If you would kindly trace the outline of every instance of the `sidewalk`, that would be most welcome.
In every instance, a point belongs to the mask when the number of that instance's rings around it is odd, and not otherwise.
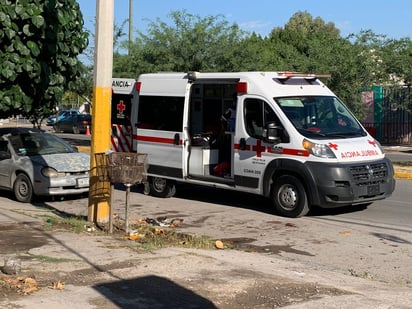
[[[19,203],[0,197],[0,224],[2,232],[0,260],[17,254],[22,260],[22,272],[18,275],[23,278],[34,277],[41,289],[27,295],[3,296],[0,289],[0,308],[62,308],[98,308],[102,309],[121,308],[215,308],[233,309],[246,308],[273,308],[277,307],[302,308],[412,308],[412,289],[398,285],[392,285],[312,267],[276,256],[225,249],[205,250],[170,248],[154,251],[135,251],[133,242],[111,236],[99,236],[93,233],[77,234],[63,231],[48,231],[40,228],[47,218],[53,219],[57,212],[52,209]],[[84,208],[80,208],[70,200],[61,203],[60,211],[74,215],[84,215]],[[7,241],[12,242],[13,251],[7,251]],[[125,192],[115,192],[117,201]],[[0,274],[0,278],[9,278],[14,276]]]
[[[410,156],[409,165],[400,165],[395,162],[394,166],[395,174],[395,178],[404,179],[408,179],[412,180],[412,146],[383,146],[385,153],[399,153],[406,154]]]

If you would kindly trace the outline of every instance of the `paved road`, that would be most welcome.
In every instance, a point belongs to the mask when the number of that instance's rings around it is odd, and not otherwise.
[[[144,254],[129,249],[134,243],[108,237],[44,231],[34,226],[57,211],[59,215],[87,215],[88,199],[43,200],[33,205],[16,203],[7,196],[0,196],[0,225],[3,229],[1,241],[14,251],[5,251],[6,245],[2,246],[1,257],[15,253],[18,244],[30,246],[20,251],[24,256],[23,267],[38,278],[61,279],[68,283],[63,292],[45,288],[29,297],[14,301],[0,300],[0,307],[41,308],[125,308],[138,304],[143,308],[189,307],[187,300],[199,308],[247,308],[273,306],[284,297],[283,305],[291,304],[300,296],[304,303],[292,305],[288,308],[412,308],[412,265],[410,261],[412,249],[409,196],[410,181],[399,179],[397,189],[390,199],[378,202],[366,209],[358,208],[311,212],[309,216],[297,220],[275,216],[267,200],[251,195],[192,186],[179,186],[176,196],[169,199],[160,199],[142,194],[140,188],[134,187],[130,197],[129,222],[143,218],[155,219],[159,217],[183,219],[184,224],[176,230],[185,233],[203,235],[222,240],[224,244],[236,247],[240,250],[204,251],[171,248]],[[121,219],[125,217],[125,189],[119,185],[113,193],[113,206],[116,216]],[[41,256],[64,261],[56,263],[38,262]],[[169,296],[161,291],[173,291]],[[6,240],[5,235],[14,236]],[[17,226],[15,233],[10,232]]]

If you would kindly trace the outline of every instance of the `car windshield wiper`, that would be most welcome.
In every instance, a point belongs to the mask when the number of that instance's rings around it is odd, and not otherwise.
[[[308,129],[298,129],[299,132],[305,134],[309,133],[310,134],[323,137],[327,137],[326,136],[324,133],[318,132]]]
[[[354,131],[350,132],[330,132],[325,134],[326,136],[331,137],[339,137],[343,138],[347,137],[362,136],[363,136],[362,132]]]

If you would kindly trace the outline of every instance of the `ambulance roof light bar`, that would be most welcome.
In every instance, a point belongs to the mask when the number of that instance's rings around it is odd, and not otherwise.
[[[306,78],[310,78],[327,77],[331,77],[331,75],[330,74],[320,73],[311,73],[295,72],[291,72],[285,71],[287,72],[277,72],[278,77],[281,78],[301,77]]]
[[[277,72],[277,76],[276,78],[283,83],[284,83],[289,79],[295,77],[299,77],[303,78],[310,83],[314,81],[318,78],[330,78],[332,74],[318,73],[311,73],[295,72],[291,72],[285,71],[287,72]]]

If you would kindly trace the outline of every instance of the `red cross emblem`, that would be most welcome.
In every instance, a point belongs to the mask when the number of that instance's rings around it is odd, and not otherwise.
[[[120,100],[118,104],[117,105],[117,109],[120,114],[124,114],[123,113],[126,108],[125,104],[124,104],[123,100]]]
[[[377,142],[368,140],[368,143],[374,146],[375,147],[376,147],[376,143]]]
[[[252,151],[256,151],[257,155],[257,157],[261,157],[262,152],[265,152],[265,147],[261,145],[261,140],[257,140],[257,145],[255,145],[252,147]]]
[[[330,142],[328,146],[336,151],[338,150],[338,145]]]

